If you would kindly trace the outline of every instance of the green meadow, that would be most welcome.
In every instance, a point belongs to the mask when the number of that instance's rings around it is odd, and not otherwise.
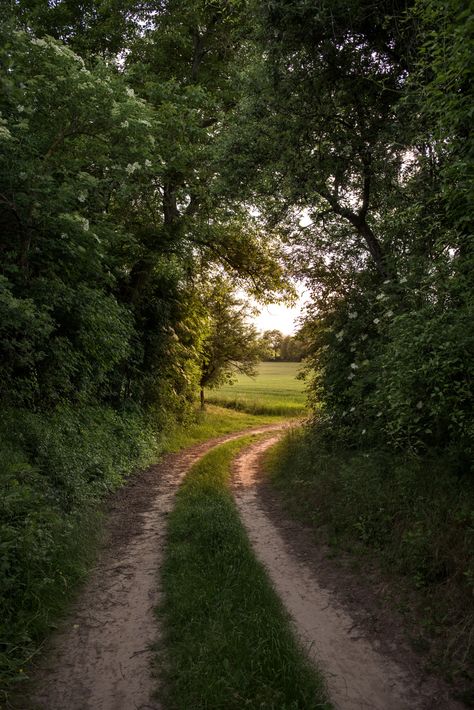
[[[260,364],[256,376],[236,375],[234,383],[206,393],[207,401],[213,404],[255,414],[262,414],[280,416],[297,416],[303,414],[306,409],[306,400],[303,381],[296,378],[301,369],[301,363],[283,362],[265,362]]]

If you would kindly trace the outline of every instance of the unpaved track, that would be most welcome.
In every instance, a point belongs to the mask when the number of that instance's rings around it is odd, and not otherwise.
[[[158,710],[160,705],[152,696],[157,684],[152,675],[152,645],[158,641],[158,626],[153,611],[160,599],[159,567],[162,561],[167,515],[171,511],[178,486],[189,468],[214,446],[248,435],[280,429],[285,425],[279,424],[256,428],[210,440],[177,454],[168,455],[162,462],[133,477],[111,500],[106,542],[97,565],[75,604],[67,621],[53,638],[41,660],[34,679],[34,690],[27,705],[43,710]]]
[[[459,710],[461,705],[449,699],[448,691],[444,684],[421,674],[406,664],[401,665],[389,657],[378,651],[348,611],[339,604],[335,595],[321,586],[313,569],[296,557],[275,521],[271,518],[260,500],[257,484],[260,461],[263,453],[279,439],[278,434],[252,445],[239,454],[234,463],[235,497],[241,516],[257,556],[264,565],[277,591],[294,621],[299,635],[310,656],[324,673],[332,703],[340,710]]]

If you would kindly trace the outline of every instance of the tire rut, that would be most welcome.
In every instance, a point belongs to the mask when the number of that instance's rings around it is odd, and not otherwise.
[[[153,613],[161,594],[159,573],[165,543],[167,516],[172,509],[177,489],[190,467],[215,446],[249,435],[280,429],[285,425],[279,424],[259,427],[215,438],[193,446],[182,452],[165,456],[161,462],[135,475],[109,500],[105,542],[96,565],[65,621],[47,644],[33,675],[33,685],[27,706],[39,710],[160,710],[161,704],[153,697],[160,679],[153,675],[153,645],[161,638],[158,622]]]
[[[401,663],[379,650],[347,608],[340,604],[334,591],[323,587],[318,578],[317,570],[301,559],[286,530],[286,536],[281,527],[285,521],[270,515],[259,495],[258,480],[262,457],[266,450],[279,440],[277,435],[245,448],[236,458],[234,464],[234,483],[236,503],[257,557],[263,563],[273,584],[294,622],[295,630],[310,658],[325,675],[330,699],[337,710],[461,710],[463,706],[449,697],[449,690],[443,682],[420,672],[416,664],[410,665],[410,655]],[[309,550],[313,543],[308,541]]]

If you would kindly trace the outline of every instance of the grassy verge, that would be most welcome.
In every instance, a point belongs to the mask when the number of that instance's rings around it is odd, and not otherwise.
[[[457,686],[463,701],[474,702],[474,609],[472,604],[474,588],[474,483],[449,472],[449,461],[435,456],[418,459],[379,450],[361,451],[328,448],[328,443],[314,432],[295,430],[284,439],[267,455],[267,466],[272,480],[290,514],[314,527],[319,539],[351,555],[362,565],[376,563],[391,581],[387,602],[396,605],[405,615],[409,634],[415,646],[426,653],[433,670],[446,676]]]
[[[285,400],[281,396],[273,398],[253,396],[221,396],[214,394],[209,396],[209,401],[213,404],[221,408],[226,408],[254,415],[289,418],[298,417],[305,413],[305,405],[297,402],[293,401],[291,397]]]
[[[153,462],[164,452],[173,451],[220,434],[241,430],[274,420],[212,408],[187,428],[174,426],[169,432],[159,432],[139,413],[119,413],[107,407],[72,408],[64,407],[49,414],[16,410],[4,411],[0,430],[0,609],[0,709],[9,696],[26,678],[28,664],[74,596],[94,561],[101,534],[101,502],[104,496],[122,484],[132,472]]]
[[[176,507],[170,517],[168,542],[163,574],[165,601],[161,611],[165,624],[165,642],[159,658],[164,666],[166,702],[168,708],[182,710],[211,708],[277,710],[329,708],[321,679],[309,665],[293,637],[287,617],[261,566],[254,557],[228,487],[231,463],[238,451],[253,439],[247,438],[218,447],[206,456],[191,470],[178,494]]]

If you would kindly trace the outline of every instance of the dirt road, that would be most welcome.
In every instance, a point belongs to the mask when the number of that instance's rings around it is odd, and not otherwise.
[[[167,515],[172,509],[177,489],[189,468],[214,446],[253,433],[269,432],[269,437],[246,448],[237,458],[235,464],[236,502],[257,555],[266,567],[276,589],[294,620],[297,632],[308,652],[325,674],[331,699],[338,710],[460,710],[461,706],[451,701],[444,685],[423,675],[409,653],[402,664],[380,650],[339,598],[337,587],[330,589],[321,584],[318,570],[302,560],[292,535],[283,535],[284,521],[269,513],[268,506],[263,500],[258,475],[260,458],[265,450],[277,440],[284,425],[278,424],[220,437],[192,447],[184,452],[167,456],[162,462],[133,477],[110,501],[106,540],[97,565],[63,626],[52,639],[37,669],[35,688],[28,706],[42,710],[160,710],[160,703],[153,697],[160,679],[153,677],[153,646],[159,639],[159,624],[153,613],[160,600],[160,568],[165,540]],[[311,540],[304,539],[306,557],[311,558]]]
[[[190,467],[214,446],[251,433],[260,433],[282,428],[281,424],[261,427],[217,438],[192,447],[181,453],[166,456],[161,463],[134,476],[111,500],[105,545],[97,565],[63,626],[52,639],[41,660],[36,675],[33,696],[29,699],[33,708],[44,710],[156,710],[161,707],[152,695],[159,681],[152,676],[152,645],[158,641],[159,629],[153,611],[160,599],[159,569],[162,560],[167,516],[172,508],[177,488]]]

